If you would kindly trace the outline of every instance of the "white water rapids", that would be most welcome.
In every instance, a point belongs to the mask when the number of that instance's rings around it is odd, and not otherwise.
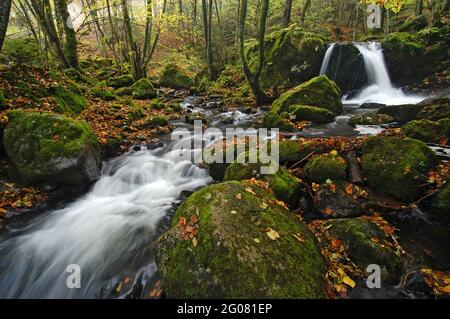
[[[146,150],[121,156],[105,164],[100,179],[88,194],[64,208],[39,217],[37,222],[28,225],[23,234],[0,243],[0,297],[7,298],[98,298],[102,287],[123,269],[132,266],[134,262],[147,265],[153,262],[147,253],[152,242],[159,234],[157,230],[158,225],[179,197],[181,191],[186,190],[192,191],[211,182],[207,172],[187,161],[179,161],[179,151],[164,152],[160,149],[153,151]],[[81,266],[81,289],[69,289],[66,284],[69,273],[65,271],[70,263]]]

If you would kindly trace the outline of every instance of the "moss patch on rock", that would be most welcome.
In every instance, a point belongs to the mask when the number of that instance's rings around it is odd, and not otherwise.
[[[311,106],[301,105],[294,105],[289,108],[289,113],[295,116],[297,121],[310,121],[314,123],[326,123],[333,122],[335,117],[333,113],[324,108]]]
[[[93,181],[99,176],[100,158],[98,143],[92,130],[86,122],[78,121],[59,115],[48,113],[41,113],[21,111],[9,111],[8,116],[8,124],[4,132],[3,141],[6,152],[25,180],[29,182],[49,181],[70,184],[78,184]]]
[[[132,74],[125,74],[117,77],[111,78],[110,77],[107,81],[108,86],[112,87],[116,89],[120,88],[127,87],[131,86],[134,82],[134,78]]]
[[[161,86],[163,86],[178,89],[189,89],[195,85],[193,77],[186,71],[172,64],[166,66],[161,75],[159,82]]]
[[[228,182],[214,185],[193,194],[178,208],[172,223],[172,229],[156,242],[156,260],[165,290],[169,298],[318,298],[325,298],[323,281],[324,263],[314,237],[303,222],[298,220],[285,209],[277,204],[270,204],[277,199],[258,186],[244,182]],[[188,229],[185,225],[197,229],[195,241],[182,239]],[[299,242],[294,235],[305,240]],[[266,209],[262,209],[263,203],[267,204]]]
[[[392,137],[373,137],[368,139],[363,148],[362,165],[363,173],[367,178],[369,185],[376,190],[383,192],[396,198],[403,201],[411,201],[422,193],[423,189],[419,186],[426,183],[428,171],[435,165],[435,154],[427,145],[420,141],[407,138],[403,139]]]
[[[385,114],[380,114],[376,112],[378,111],[374,111],[370,112],[361,114],[358,114],[350,118],[348,124],[352,126],[361,125],[379,125],[391,123],[395,121],[395,120],[392,116]]]
[[[157,95],[156,91],[152,83],[149,79],[143,78],[134,83],[131,87],[132,91],[132,94],[133,98],[138,99],[152,99],[156,97]]]
[[[53,97],[57,105],[55,110],[59,113],[70,115],[77,115],[83,111],[86,106],[86,102],[83,96],[81,91],[74,85],[68,88],[61,85],[57,85],[48,89],[48,94]]]
[[[298,205],[299,195],[299,186],[297,178],[283,167],[279,167],[277,171],[272,163],[264,164],[259,162],[255,163],[249,163],[250,153],[247,152],[240,155],[235,162],[234,162],[226,169],[224,181],[236,181],[249,180],[253,178],[257,178],[268,182],[271,189],[275,194],[276,197],[286,203],[291,209],[295,209]],[[261,167],[270,167],[276,172],[272,174],[261,174]],[[258,159],[257,154],[253,158]]]
[[[105,87],[94,87],[91,91],[91,95],[95,98],[97,98],[106,101],[112,101],[117,99],[119,97],[118,96],[112,89]]]
[[[408,123],[402,127],[402,130],[406,136],[415,139],[420,140],[426,143],[437,143],[440,139],[445,137],[438,122],[427,120],[415,120]]]
[[[347,165],[345,159],[344,159],[338,155],[328,154],[323,154],[308,161],[304,168],[305,173],[310,180],[315,182],[322,183],[328,180],[337,181],[346,179],[346,171]]]
[[[343,107],[341,101],[341,91],[333,81],[329,80],[327,76],[323,75],[322,76],[316,77],[300,85],[281,95],[272,105],[272,111],[278,113],[287,112],[292,105],[299,105],[297,104],[319,107],[326,109],[336,115],[343,113]]]
[[[294,126],[292,122],[288,119],[281,116],[275,112],[271,111],[272,112],[267,112],[264,117],[262,124],[262,127],[267,128],[277,128],[285,132],[291,132],[294,130]]]
[[[0,91],[0,111],[4,109],[6,105],[6,100],[2,91]]]
[[[367,220],[359,219],[336,219],[325,222],[327,226],[331,226],[329,230],[331,236],[342,241],[348,250],[350,259],[359,267],[364,270],[370,265],[375,264],[379,265],[381,269],[381,276],[383,281],[390,284],[395,284],[399,282],[403,267],[400,257],[388,246],[382,246],[381,243],[388,239],[379,226]],[[374,242],[372,238],[379,238],[379,243]]]

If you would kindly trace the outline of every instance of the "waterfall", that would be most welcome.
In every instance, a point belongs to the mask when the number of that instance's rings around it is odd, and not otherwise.
[[[179,151],[159,149],[152,151],[145,150],[126,154],[104,164],[101,178],[86,195],[66,207],[46,214],[29,222],[22,234],[0,242],[0,259],[0,298],[99,298],[101,289],[125,270],[136,271],[150,265],[151,271],[156,272],[152,259],[151,242],[161,234],[161,222],[183,190],[191,191],[206,185],[212,181],[207,171],[179,158]],[[67,267],[72,264],[79,265],[81,270],[81,289],[69,289],[66,284],[68,276]]]
[[[333,43],[329,45],[324,57],[321,67],[320,71],[320,75],[325,75],[328,69],[329,63],[331,59],[333,52],[334,49],[336,45],[336,43]]]
[[[363,58],[366,71],[367,71],[369,83],[361,92],[349,100],[345,95],[343,101],[344,104],[357,105],[361,105],[364,103],[379,103],[389,105],[412,104],[416,104],[423,100],[423,97],[411,95],[407,95],[400,89],[393,87],[388,72],[384,59],[382,47],[380,43],[372,42],[366,43],[355,43],[356,48],[358,49]]]

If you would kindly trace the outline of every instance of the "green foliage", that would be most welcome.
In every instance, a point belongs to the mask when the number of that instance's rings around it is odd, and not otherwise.
[[[6,38],[4,42],[3,47],[0,54],[0,63],[5,63],[12,62],[19,65],[23,64],[36,65],[40,64],[40,49],[38,45],[34,39],[30,38],[22,38],[12,39]]]
[[[334,114],[326,109],[318,107],[302,105],[292,105],[289,109],[289,113],[295,116],[297,121],[310,121],[316,123],[326,123],[333,122],[335,117]]]

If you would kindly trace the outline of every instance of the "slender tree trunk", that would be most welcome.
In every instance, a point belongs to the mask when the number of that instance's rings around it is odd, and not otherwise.
[[[286,0],[285,3],[283,15],[283,19],[282,23],[283,27],[288,27],[291,21],[292,8],[293,0]]]
[[[73,68],[78,68],[77,43],[76,34],[73,28],[72,21],[70,15],[68,11],[66,0],[55,0],[55,7],[58,13],[62,20],[65,37],[64,47],[65,55],[68,61]]]
[[[4,41],[6,34],[11,8],[12,0],[2,0],[0,6],[0,51],[1,51]]]
[[[259,82],[259,78],[262,72],[265,60],[264,45],[264,41],[266,30],[266,25],[268,13],[269,0],[262,0],[262,6],[260,14],[259,23],[258,39],[259,43],[258,48],[259,53],[257,71],[253,74],[249,67],[248,62],[245,56],[244,47],[244,35],[248,6],[248,0],[241,0],[239,20],[239,54],[242,67],[244,73],[255,97],[258,104],[263,104],[269,102],[269,98],[261,88]]]
[[[311,0],[306,0],[306,1],[302,9],[300,20],[300,25],[302,25],[303,26],[305,21],[307,12],[309,9],[311,4]]]
[[[422,15],[423,7],[423,0],[416,0],[416,2],[415,13],[416,17]]]

